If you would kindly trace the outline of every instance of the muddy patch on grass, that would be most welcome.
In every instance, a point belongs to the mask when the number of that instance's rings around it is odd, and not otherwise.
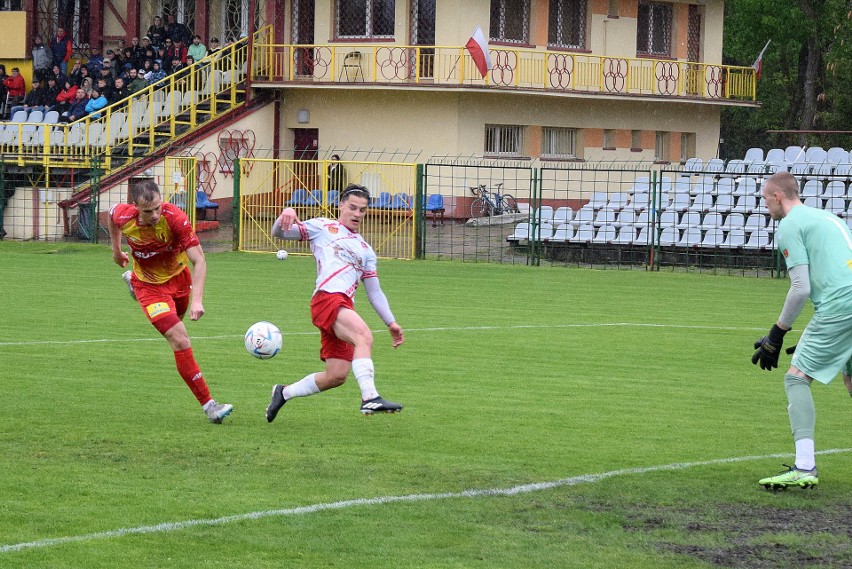
[[[656,545],[660,550],[695,557],[722,567],[765,569],[813,567],[852,568],[852,501],[815,509],[788,509],[740,504],[720,504],[699,510],[664,506],[644,507],[640,505],[624,508],[625,521],[624,530],[630,532],[644,532],[661,536]],[[679,532],[686,536],[685,540],[675,540],[671,534]]]

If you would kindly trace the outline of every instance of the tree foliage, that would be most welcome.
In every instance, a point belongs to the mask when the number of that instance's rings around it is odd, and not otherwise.
[[[776,0],[727,0],[725,10],[723,64],[751,65],[768,39],[772,41],[763,58],[762,77],[757,84],[757,99],[763,104],[759,109],[728,107],[722,111],[723,158],[742,157],[748,147],[784,146],[791,143],[814,145],[852,147],[852,135],[768,135],[767,130],[852,130],[852,25],[852,0],[799,0],[795,2],[780,2]]]

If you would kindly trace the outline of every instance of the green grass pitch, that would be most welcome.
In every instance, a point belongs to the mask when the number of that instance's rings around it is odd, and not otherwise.
[[[752,342],[770,327],[782,304],[788,281],[708,275],[439,262],[380,261],[378,274],[407,340],[397,351],[361,292],[355,303],[375,331],[376,384],[383,396],[406,405],[402,414],[361,417],[355,379],[330,392],[289,402],[272,425],[263,418],[272,383],[290,383],[319,368],[317,335],[307,311],[316,271],[312,258],[230,253],[209,254],[204,318],[187,323],[196,356],[215,397],[236,407],[224,425],[210,425],[176,372],[169,348],[131,300],[105,246],[0,243],[0,386],[0,568],[270,568],[274,567],[373,568],[753,567],[852,566],[850,398],[840,380],[813,389],[817,410],[817,449],[837,451],[818,456],[820,487],[806,491],[767,492],[755,483],[793,460],[781,370],[765,373],[749,363]],[[267,362],[251,358],[242,345],[242,333],[258,319],[274,321],[285,335],[283,352]],[[809,314],[804,313],[786,345],[795,343]]]

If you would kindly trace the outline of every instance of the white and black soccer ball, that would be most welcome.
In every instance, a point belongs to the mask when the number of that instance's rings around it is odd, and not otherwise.
[[[261,321],[252,325],[247,331],[245,335],[244,342],[246,348],[249,353],[259,359],[268,359],[274,357],[281,349],[283,344],[283,340],[281,332],[279,328],[273,324],[267,321]]]

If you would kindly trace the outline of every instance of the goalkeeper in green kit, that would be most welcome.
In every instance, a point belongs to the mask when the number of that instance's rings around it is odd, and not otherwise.
[[[780,222],[776,234],[777,248],[784,256],[791,283],[782,312],[768,334],[756,342],[752,362],[767,371],[777,367],[784,336],[791,327],[810,297],[814,307],[814,315],[803,331],[784,379],[790,422],[795,443],[795,464],[783,473],[759,481],[765,488],[780,489],[795,486],[807,488],[818,484],[814,445],[815,411],[811,390],[812,380],[828,385],[841,371],[847,388],[852,396],[852,261],[852,234],[844,222],[832,213],[802,204],[799,195],[799,184],[794,176],[786,172],[771,175],[764,184],[761,193],[772,219]]]

